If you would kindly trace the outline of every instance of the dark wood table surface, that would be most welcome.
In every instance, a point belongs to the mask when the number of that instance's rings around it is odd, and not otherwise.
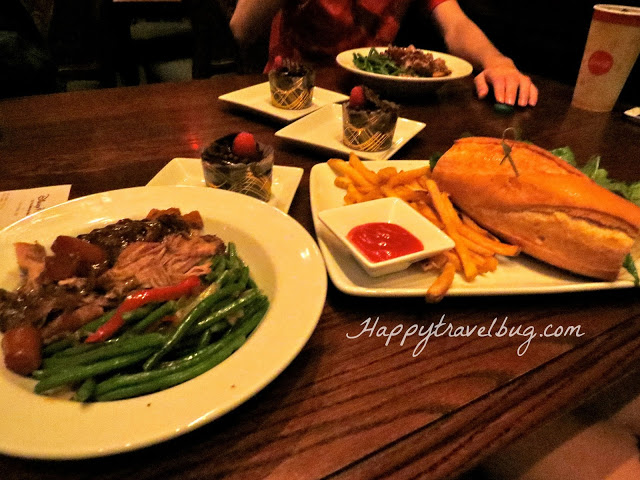
[[[453,297],[431,306],[419,298],[360,298],[342,294],[330,282],[326,303],[317,328],[301,354],[265,389],[227,415],[185,435],[145,449],[104,458],[75,461],[41,461],[0,456],[0,475],[3,479],[168,478],[443,478],[457,475],[538,426],[564,412],[637,367],[640,356],[640,303],[637,289],[527,296]],[[309,173],[312,166],[328,159],[328,154],[289,144],[273,135],[282,126],[271,120],[229,107],[217,99],[219,95],[266,80],[263,76],[222,75],[210,80],[58,94],[0,101],[0,190],[70,183],[72,197],[145,184],[174,157],[196,157],[213,140],[232,131],[249,130],[260,140],[275,145],[277,164],[303,167],[305,172],[289,214],[313,234],[309,197]],[[623,119],[620,110],[597,115],[570,108],[571,87],[537,77],[541,97],[537,107],[505,115],[494,111],[493,102],[476,100],[471,79],[448,85],[435,94],[406,96],[400,100],[402,116],[425,122],[428,126],[393,157],[399,159],[424,159],[436,151],[444,151],[463,133],[500,137],[506,127],[516,127],[526,139],[546,148],[570,145],[581,162],[597,152],[611,177],[627,181],[640,178],[640,126]],[[386,327],[435,324],[443,315],[455,325],[490,325],[494,318],[508,318],[509,326],[581,326],[583,337],[534,338],[524,356],[516,354],[523,338],[433,337],[419,355],[413,356],[417,336],[403,344],[374,336],[348,339],[362,330],[362,322],[371,317]],[[332,67],[318,71],[318,85],[347,93],[357,80]]]

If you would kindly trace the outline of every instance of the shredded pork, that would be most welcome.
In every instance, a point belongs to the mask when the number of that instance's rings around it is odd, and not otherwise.
[[[16,243],[15,248],[18,264],[24,275],[24,284],[15,291],[0,290],[0,332],[26,324],[33,325],[41,329],[43,339],[47,342],[74,331],[118,305],[128,293],[135,289],[175,285],[191,275],[203,275],[209,273],[210,265],[207,259],[223,251],[225,246],[221,239],[213,235],[201,235],[202,221],[198,212],[191,212],[183,217],[177,209],[152,211],[146,220],[131,220],[127,219],[78,237],[103,249],[110,260],[105,269],[91,269],[87,275],[79,270],[67,278],[52,280],[52,276],[47,274],[48,264],[60,263],[61,258],[54,258],[57,254],[48,256],[44,247],[37,243]],[[62,259],[62,264],[75,258],[72,252]]]

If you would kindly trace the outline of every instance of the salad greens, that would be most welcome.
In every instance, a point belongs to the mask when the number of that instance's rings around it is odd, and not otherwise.
[[[389,57],[378,52],[375,48],[371,48],[367,56],[357,53],[353,53],[353,61],[355,66],[360,69],[368,72],[385,75],[398,76],[407,73],[406,69],[399,66]]]

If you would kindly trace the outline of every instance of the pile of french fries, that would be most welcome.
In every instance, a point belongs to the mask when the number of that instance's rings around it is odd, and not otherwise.
[[[454,249],[435,256],[422,263],[423,270],[438,270],[439,274],[426,293],[426,300],[431,303],[440,301],[452,285],[456,272],[460,272],[467,282],[473,281],[477,275],[496,270],[498,266],[496,255],[515,256],[521,251],[518,247],[501,242],[467,216],[457,211],[452,204],[447,193],[440,191],[435,181],[431,179],[429,166],[422,167],[406,171],[399,171],[393,166],[383,168],[376,172],[367,168],[357,155],[351,153],[348,161],[334,158],[327,161],[329,165],[337,175],[334,183],[337,187],[347,190],[344,199],[346,205],[387,197],[397,197],[402,199],[426,218],[445,232],[455,243]]]

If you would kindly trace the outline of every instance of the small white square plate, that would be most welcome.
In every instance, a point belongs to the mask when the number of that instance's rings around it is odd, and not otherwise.
[[[306,145],[315,146],[337,154],[347,156],[353,150],[344,145],[342,141],[342,107],[339,103],[325,106],[276,132],[276,136]],[[405,118],[398,118],[397,124],[391,148],[378,152],[368,152],[360,151],[356,152],[360,158],[372,160],[386,160],[394,154],[414,136],[426,126],[424,123],[410,120]]]
[[[405,270],[413,263],[455,247],[454,241],[445,234],[437,227],[399,198],[383,198],[376,200],[329,209],[319,212],[319,218],[343,243],[350,251],[369,275],[376,277]],[[393,258],[376,262],[370,261],[349,239],[349,233],[355,227],[371,223],[394,224],[400,226],[419,240],[422,245],[422,249]]]
[[[269,81],[256,85],[225,94],[217,98],[222,101],[258,112],[285,122],[296,120],[326,105],[347,100],[349,97],[345,95],[315,86],[311,107],[298,110],[290,110],[274,107],[271,102],[271,95]]]
[[[174,158],[151,179],[146,186],[200,186],[205,187],[203,173],[200,159],[188,158]],[[280,166],[276,165],[273,167],[272,190],[272,194],[270,199],[267,203],[286,213],[287,213],[293,200],[303,173],[303,169],[298,167]]]

